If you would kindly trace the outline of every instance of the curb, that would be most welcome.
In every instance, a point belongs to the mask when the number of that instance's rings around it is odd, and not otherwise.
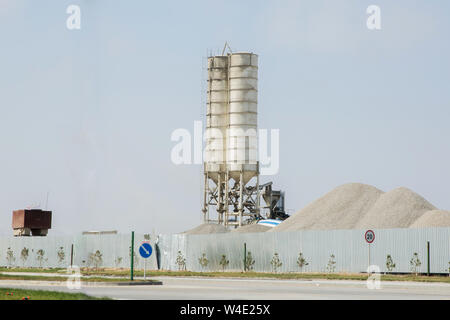
[[[154,281],[134,281],[106,282],[81,282],[82,286],[132,286],[142,286],[159,285],[163,285],[163,281],[158,281],[152,280]]]

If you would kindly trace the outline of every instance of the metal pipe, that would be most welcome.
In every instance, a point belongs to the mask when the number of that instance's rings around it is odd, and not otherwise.
[[[222,202],[223,201],[222,194],[222,178],[221,180],[222,175],[220,172],[218,175],[218,196],[217,207],[219,224],[223,223],[220,221],[223,219]]]
[[[204,223],[206,223],[206,219],[207,205],[207,201],[208,187],[207,189],[208,179],[207,172],[205,166],[206,168],[206,164],[204,167],[204,196],[203,211],[204,217],[203,215]]]
[[[71,244],[71,256],[70,265],[72,268],[73,264],[73,257],[74,249],[73,251],[74,247],[74,246],[75,245]]]
[[[239,227],[242,226],[243,214],[243,189],[244,185],[243,180],[243,171],[241,167],[240,176],[240,181],[239,200]]]
[[[256,193],[257,191],[256,197],[257,195],[256,204],[256,213],[259,217],[260,213],[260,192],[259,175],[259,162],[257,162],[257,180]]]
[[[130,276],[130,280],[133,281],[134,279],[134,231],[132,231],[131,242],[131,263]]]
[[[225,224],[223,225],[227,226],[228,225],[229,215],[229,177],[229,173],[227,168],[226,172],[225,181]]]
[[[430,276],[430,243],[431,242],[427,241],[427,275]]]
[[[247,254],[246,243],[244,243],[244,272],[246,272],[247,266]]]
[[[207,188],[206,191],[208,194],[208,199],[209,197],[210,190],[209,187],[209,180],[208,182],[209,178],[208,173],[206,173],[206,179],[205,188]],[[205,216],[205,222],[208,222],[210,218],[209,217],[209,206],[207,202],[207,206]]]

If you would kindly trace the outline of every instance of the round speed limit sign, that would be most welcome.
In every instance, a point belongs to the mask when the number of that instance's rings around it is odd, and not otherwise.
[[[371,230],[367,230],[365,233],[365,238],[366,242],[370,244],[371,243],[375,240],[375,235],[373,231]]]

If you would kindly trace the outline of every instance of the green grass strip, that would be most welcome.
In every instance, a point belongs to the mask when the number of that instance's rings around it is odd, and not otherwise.
[[[6,288],[0,288],[0,300],[110,300],[107,298],[98,298],[87,295],[82,293],[71,293],[51,291],[37,290],[26,289]]]

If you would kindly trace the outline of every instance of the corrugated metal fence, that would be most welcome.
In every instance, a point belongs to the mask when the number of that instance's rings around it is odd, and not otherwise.
[[[162,269],[173,270],[178,270],[177,257],[179,252],[186,261],[186,269],[194,271],[207,271],[221,270],[220,260],[223,254],[229,262],[227,270],[243,270],[244,250],[244,244],[255,260],[253,271],[268,272],[272,271],[271,260],[276,252],[283,265],[278,268],[278,272],[296,272],[300,271],[297,261],[300,251],[308,263],[302,271],[317,272],[326,272],[332,254],[334,255],[335,267],[335,272],[366,272],[369,264],[369,245],[365,242],[363,230],[334,230],[329,231],[270,232],[258,233],[235,233],[200,235],[163,235],[159,237],[158,244]],[[422,264],[417,268],[417,272],[427,272],[427,241],[430,241],[430,273],[448,273],[450,258],[450,228],[431,228],[429,229],[374,229],[375,235],[375,240],[370,246],[370,264],[379,266],[382,272],[387,271],[386,262],[387,254],[391,255],[396,266],[393,272],[412,272],[410,262],[415,252]],[[203,253],[209,261],[207,266],[203,268],[198,261]]]
[[[73,264],[82,267],[104,267],[129,268],[131,262],[130,258],[131,254],[131,234],[118,234],[114,235],[83,235],[72,237],[51,236],[45,237],[0,237],[0,266],[23,267],[66,267],[70,265],[72,246],[73,244]],[[144,265],[144,259],[139,256],[138,249],[142,242],[145,238],[143,234],[135,234],[135,268],[139,269],[143,269]],[[157,269],[156,252],[146,262],[146,269]],[[154,249],[154,238],[151,236],[150,242]]]
[[[335,272],[366,272],[369,263],[368,244],[364,241],[364,230],[333,230],[331,231],[315,231],[213,234],[205,235],[188,235],[184,234],[160,235],[157,240],[152,236],[150,241],[155,251],[146,264],[148,269],[157,269],[157,254],[161,270],[178,270],[177,258],[179,251],[185,262],[186,270],[197,271],[214,271],[223,270],[220,261],[223,254],[229,262],[226,271],[243,271],[244,244],[254,260],[253,270],[263,272],[272,272],[271,260],[276,252],[282,263],[277,272],[296,272],[300,271],[297,261],[300,251],[308,263],[301,271],[316,272],[326,272],[330,260],[330,256],[334,254]],[[119,234],[117,235],[81,235],[73,237],[0,237],[0,266],[33,267],[67,267],[70,263],[72,244],[74,249],[74,257],[73,264],[82,267],[104,267],[129,268],[131,234]],[[375,241],[370,246],[370,264],[379,266],[382,272],[386,271],[386,255],[391,255],[396,266],[393,272],[412,272],[410,262],[416,252],[422,264],[416,271],[427,272],[427,242],[430,241],[430,272],[435,273],[448,273],[450,258],[450,228],[431,228],[429,229],[375,229]],[[138,249],[144,238],[144,234],[135,234],[135,266],[142,270],[145,260],[139,257]],[[199,259],[204,253],[209,262],[205,267],[200,266]]]

